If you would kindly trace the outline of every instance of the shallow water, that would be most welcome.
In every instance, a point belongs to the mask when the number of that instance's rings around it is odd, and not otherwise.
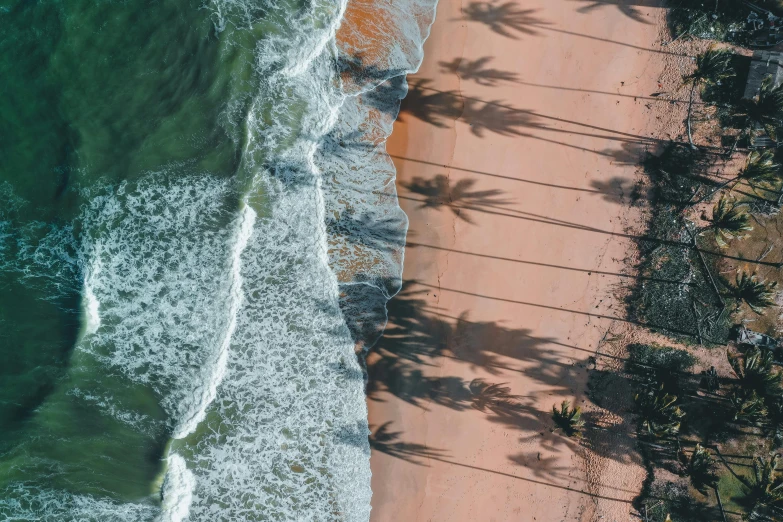
[[[5,88],[0,103],[0,328],[0,518],[10,520],[161,521],[202,520],[368,520],[371,491],[363,375],[354,349],[371,345],[385,323],[385,303],[399,288],[407,220],[397,205],[393,166],[382,148],[406,88],[403,75],[421,60],[422,22],[435,6],[424,4],[401,18],[397,33],[380,36],[394,43],[387,54],[355,67],[356,48],[336,43],[335,34],[347,5],[338,1],[192,2],[186,0],[58,1],[0,0],[0,74]],[[400,5],[378,4],[390,13]]]

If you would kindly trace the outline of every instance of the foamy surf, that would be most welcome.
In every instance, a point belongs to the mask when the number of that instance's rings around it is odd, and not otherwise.
[[[435,4],[417,3],[400,20],[412,26],[382,37],[391,43],[388,55],[365,67],[373,72],[365,78],[345,78],[343,64],[353,50],[339,47],[336,36],[347,2],[315,1],[293,11],[287,4],[225,0],[212,2],[216,34],[229,58],[250,63],[237,65],[236,83],[254,86],[226,101],[222,122],[241,145],[242,157],[233,176],[193,171],[186,162],[171,162],[134,180],[83,187],[83,204],[76,223],[49,228],[42,223],[20,251],[20,271],[30,284],[80,285],[82,333],[74,350],[67,377],[54,397],[75,408],[90,408],[101,421],[120,423],[133,441],[168,433],[162,483],[146,497],[130,499],[102,492],[78,493],[62,487],[31,487],[26,483],[0,484],[0,515],[13,519],[186,522],[205,521],[368,521],[371,498],[368,433],[362,371],[354,348],[371,346],[385,324],[385,303],[400,287],[407,220],[397,204],[393,165],[383,149],[406,85],[399,79],[421,62],[422,20],[431,20]]]

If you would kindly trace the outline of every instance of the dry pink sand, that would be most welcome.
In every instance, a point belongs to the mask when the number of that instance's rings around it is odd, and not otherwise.
[[[593,452],[551,430],[551,405],[566,399],[583,404],[587,378],[586,361],[622,307],[611,298],[611,288],[629,281],[620,275],[630,242],[622,234],[638,158],[653,129],[648,104],[654,104],[664,57],[658,36],[661,8],[612,1],[546,0],[480,2],[441,0],[420,72],[408,78],[417,88],[406,102],[387,147],[397,166],[400,203],[410,218],[403,291],[393,304],[388,334],[368,357],[370,423],[376,432],[372,457],[373,521],[495,521],[628,520],[644,473],[637,465],[611,457],[612,447]],[[503,383],[512,398],[481,401],[480,387]],[[473,75],[469,63],[485,58],[482,69],[494,69],[495,81]]]

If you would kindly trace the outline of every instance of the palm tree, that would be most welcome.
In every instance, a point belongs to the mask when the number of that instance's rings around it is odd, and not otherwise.
[[[749,275],[747,272],[739,271],[736,277],[735,284],[728,284],[730,297],[734,298],[737,302],[735,311],[739,310],[741,303],[744,302],[757,314],[762,314],[764,309],[774,304],[775,292],[777,285],[777,281],[767,282],[759,279],[757,275]]]
[[[552,408],[552,418],[558,428],[555,429],[561,429],[568,437],[581,437],[581,433],[584,426],[584,422],[581,418],[581,408],[577,406],[573,408],[569,408],[570,402],[565,400],[561,403],[559,411],[555,404]]]
[[[643,434],[657,438],[674,435],[678,433],[681,425],[681,421],[685,414],[676,403],[678,397],[665,392],[663,385],[659,387],[650,389],[636,394],[634,398],[639,419],[639,426]]]
[[[783,179],[781,176],[781,166],[774,161],[774,152],[768,150],[760,152],[754,150],[748,155],[745,165],[735,177],[729,179],[722,183],[690,205],[691,206],[699,203],[703,200],[720,190],[731,184],[731,191],[742,180],[746,181],[755,189],[752,184],[765,184],[774,186],[778,186]]]
[[[760,151],[752,151],[748,156],[745,166],[738,175],[738,179],[744,179],[752,183],[760,184],[763,183],[775,186],[781,182],[781,172],[780,165],[774,161],[774,152],[771,150]]]
[[[691,127],[691,118],[692,108],[695,90],[708,83],[716,83],[724,79],[734,76],[734,72],[731,66],[732,53],[727,50],[719,50],[712,48],[696,57],[696,69],[689,75],[683,79],[685,85],[691,85],[687,115],[687,130],[689,142],[692,148],[696,148],[692,140]]]
[[[740,239],[748,236],[742,232],[754,230],[750,222],[750,216],[747,211],[747,205],[743,204],[739,204],[723,195],[714,206],[712,213],[712,217],[707,219],[709,224],[701,229],[701,233],[712,230],[715,240],[719,247],[724,248],[728,246],[728,241],[732,239]]]
[[[747,496],[752,506],[751,515],[760,508],[771,508],[783,503],[783,475],[778,468],[779,460],[780,456],[776,454],[768,458],[760,457],[756,457],[753,462],[753,474],[749,483],[746,480]]]
[[[744,127],[740,135],[752,135],[757,129],[763,129],[771,138],[776,139],[777,131],[783,121],[783,85],[774,86],[771,76],[767,76],[762,83],[759,94],[752,99],[742,101],[739,107],[739,114],[744,120]]]
[[[729,399],[734,410],[734,420],[754,423],[767,414],[767,410],[765,406],[763,398],[759,396],[755,390],[750,390],[740,388],[733,390]]]
[[[733,353],[727,349],[728,361],[739,381],[740,386],[745,390],[756,392],[761,398],[774,398],[779,394],[780,388],[781,373],[773,368],[773,355],[771,351],[752,346],[743,353]]]
[[[717,484],[717,475],[715,469],[715,463],[708,449],[704,448],[698,443],[695,449],[688,461],[686,472],[690,478],[692,483],[696,489],[704,494],[707,487],[715,487]]]
[[[778,397],[767,400],[767,422],[764,428],[764,433],[773,443],[774,447],[780,447],[783,443],[783,398]]]

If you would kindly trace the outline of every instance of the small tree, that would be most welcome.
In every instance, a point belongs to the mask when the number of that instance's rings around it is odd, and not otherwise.
[[[752,99],[742,101],[738,108],[738,114],[744,121],[744,126],[740,136],[744,135],[753,136],[757,129],[763,129],[771,138],[776,139],[778,129],[783,121],[783,86],[774,86],[771,76],[767,76],[763,81],[758,95]]]
[[[737,301],[736,310],[739,310],[741,303],[744,302],[757,314],[762,314],[764,309],[774,304],[775,290],[777,286],[777,282],[766,282],[759,279],[757,275],[750,275],[745,272],[741,271],[736,275],[735,285],[728,285],[730,296]]]
[[[771,351],[753,346],[749,348],[743,353],[733,353],[727,349],[727,358],[743,389],[757,393],[761,398],[774,398],[779,395],[781,375],[780,371],[775,370],[773,364],[773,356]]]
[[[554,404],[552,408],[552,418],[556,425],[556,429],[560,429],[569,437],[582,437],[582,430],[584,426],[584,422],[581,418],[581,408],[578,406],[571,408],[568,400],[563,400],[559,409]]]
[[[713,233],[715,240],[719,247],[724,248],[728,246],[728,241],[734,239],[740,239],[748,236],[743,233],[754,229],[750,222],[750,217],[747,211],[747,205],[743,204],[737,204],[733,199],[723,196],[714,205],[711,218],[706,219],[709,224],[701,229],[701,233],[709,231]]]
[[[642,434],[658,438],[676,435],[680,431],[681,421],[685,414],[676,403],[678,397],[665,392],[663,385],[637,393],[634,398],[639,419],[639,428]]]
[[[704,495],[708,486],[714,488],[717,484],[718,477],[715,468],[715,462],[710,453],[709,450],[697,444],[687,463],[686,472],[695,488]]]
[[[782,396],[766,400],[767,406],[767,422],[764,428],[764,433],[773,443],[774,447],[780,447],[783,443],[783,400]]]
[[[759,511],[759,508],[772,508],[783,503],[783,476],[778,468],[779,462],[779,455],[775,454],[769,458],[760,457],[756,457],[753,462],[753,474],[750,481],[745,484],[747,491],[747,497],[752,507],[751,514]]]
[[[734,72],[731,66],[732,52],[725,50],[718,50],[711,48],[698,56],[696,60],[696,69],[689,75],[683,79],[684,83],[691,86],[689,100],[686,122],[689,142],[692,148],[695,148],[692,138],[691,127],[691,117],[695,91],[704,85],[710,83],[717,83],[724,79],[734,76]]]
[[[736,178],[741,179],[757,184],[766,184],[776,186],[781,182],[781,166],[774,159],[774,152],[769,149],[764,151],[753,151],[748,155],[745,165]]]
[[[767,410],[763,398],[759,396],[755,390],[750,390],[739,388],[735,388],[729,398],[734,412],[734,420],[752,423],[757,422],[767,414]]]

